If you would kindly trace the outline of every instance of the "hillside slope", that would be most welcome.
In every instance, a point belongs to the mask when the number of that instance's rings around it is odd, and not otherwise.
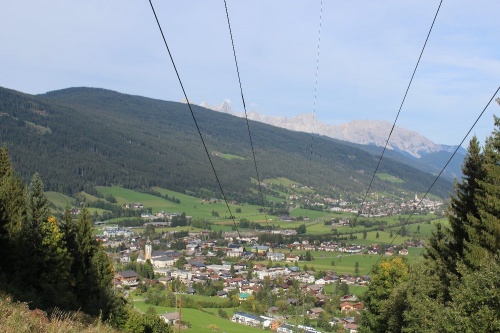
[[[220,192],[208,159],[187,105],[128,95],[98,88],[70,88],[35,96],[0,88],[0,139],[9,149],[17,170],[26,180],[35,172],[40,172],[48,189],[71,194],[90,186],[115,184],[131,188],[158,186],[182,192],[189,191],[205,196],[220,196]],[[284,177],[318,188],[359,193],[366,190],[379,157],[335,140],[287,130],[256,122],[250,122],[255,153],[261,179]],[[218,176],[230,199],[259,202],[251,180],[256,178],[246,123],[244,119],[194,106],[192,107]],[[382,161],[379,171],[391,174],[406,181],[400,185],[406,191],[425,191],[434,177],[388,158]],[[440,180],[433,189],[433,193],[445,197],[452,188],[451,182]],[[373,191],[399,191],[396,185],[375,179]],[[242,158],[225,159],[224,154],[236,155]]]

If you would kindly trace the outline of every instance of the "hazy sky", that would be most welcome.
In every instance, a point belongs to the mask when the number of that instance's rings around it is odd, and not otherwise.
[[[75,86],[101,87],[121,92],[166,100],[181,101],[183,96],[147,0],[74,0],[14,1],[0,0],[0,86],[35,94]],[[323,5],[317,94],[315,114],[318,120],[330,124],[339,124],[358,119],[378,119],[393,123],[439,3],[435,0],[340,1],[324,0]],[[437,143],[458,144],[500,84],[500,0],[445,0],[441,9],[397,124],[420,133]],[[287,1],[255,0],[227,0],[247,109],[263,114],[292,117],[301,113],[313,113],[320,6],[320,0]],[[154,4],[189,99],[195,103],[219,104],[228,99],[235,111],[243,111],[223,0],[184,1],[156,0]],[[481,140],[493,130],[492,113],[500,114],[500,107],[493,103],[474,131]]]

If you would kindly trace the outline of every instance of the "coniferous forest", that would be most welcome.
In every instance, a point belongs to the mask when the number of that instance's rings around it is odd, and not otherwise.
[[[0,141],[7,146],[16,170],[26,183],[36,171],[43,179],[47,190],[60,192],[73,196],[82,191],[91,193],[94,186],[116,185],[132,189],[147,189],[156,186],[200,197],[221,198],[220,190],[215,180],[213,171],[188,108],[186,104],[155,100],[143,97],[127,95],[103,89],[87,88],[71,88],[33,96],[0,87]],[[337,140],[316,136],[311,148],[311,134],[290,131],[257,122],[250,122],[255,155],[261,179],[284,177],[327,193],[361,193],[366,190],[381,152],[371,154],[361,149]],[[193,111],[224,191],[231,200],[261,205],[246,121],[240,118],[193,105]],[[397,184],[374,178],[374,185],[377,189],[391,193],[400,192],[424,192],[435,176],[389,158],[383,158],[378,172],[390,174],[405,181]],[[440,178],[430,192],[445,198],[452,189],[452,182]],[[225,153],[236,158],[224,158]]]
[[[1,147],[0,152],[0,291],[8,294],[16,300],[28,303],[30,308],[43,309],[50,313],[55,310],[83,312],[93,318],[98,318],[112,326],[120,329],[137,325],[145,332],[169,332],[171,328],[164,323],[158,316],[140,314],[133,310],[123,297],[115,292],[112,283],[114,272],[112,263],[99,242],[95,238],[89,213],[86,209],[75,220],[68,210],[62,219],[58,220],[49,213],[48,201],[44,194],[44,185],[39,175],[35,174],[27,188],[13,169],[6,147]]]
[[[365,333],[382,332],[500,332],[500,118],[495,117],[495,129],[482,148],[475,136],[470,142],[467,155],[463,165],[463,179],[455,183],[455,188],[448,211],[449,226],[438,225],[429,241],[423,260],[415,264],[410,265],[400,257],[382,260],[372,271],[371,282],[364,299],[369,310],[363,314],[360,331]]]

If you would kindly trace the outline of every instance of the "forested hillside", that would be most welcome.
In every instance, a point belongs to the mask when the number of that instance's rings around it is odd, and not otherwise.
[[[23,179],[28,180],[34,172],[39,172],[46,183],[47,189],[72,194],[96,185],[119,185],[130,188],[157,186],[198,195],[220,197],[218,186],[187,105],[122,94],[107,90],[91,88],[71,88],[36,96],[0,88],[0,141],[9,148],[13,163]],[[282,177],[332,192],[362,193],[367,187],[379,157],[338,141],[285,130],[255,122],[250,123],[260,179]],[[246,123],[243,119],[193,106],[194,112],[221,183],[229,198],[240,201],[259,202],[252,179],[256,178]],[[432,182],[435,177],[384,157],[379,170],[405,180],[399,185],[376,179],[372,190],[394,192],[399,188],[411,192],[423,192]],[[453,185],[449,182],[441,180],[433,187],[433,193],[446,198]],[[241,158],[228,158],[224,156],[235,156]]]

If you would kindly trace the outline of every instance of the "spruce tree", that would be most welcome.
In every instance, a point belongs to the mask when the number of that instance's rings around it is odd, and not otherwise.
[[[484,157],[476,137],[474,136],[471,140],[462,167],[463,177],[461,182],[455,182],[455,190],[450,199],[450,205],[447,213],[450,226],[446,227],[438,223],[436,229],[429,239],[426,253],[424,255],[426,258],[435,262],[436,272],[442,282],[443,288],[442,292],[445,300],[449,300],[449,289],[453,275],[458,276],[457,263],[465,259],[464,247],[470,240],[470,229],[473,223],[472,219],[479,216],[475,198],[479,188],[479,181],[485,177],[484,164]]]
[[[95,316],[100,315],[103,320],[111,320],[114,325],[119,326],[124,324],[123,317],[125,302],[114,293],[112,287],[112,281],[114,274],[112,263],[100,243],[96,241],[93,232],[93,228],[88,209],[84,206],[77,221],[73,220],[68,209],[65,215],[63,228],[69,252],[73,259],[71,269],[71,273],[74,279],[74,291],[76,299],[76,304],[85,312]]]
[[[472,223],[469,229],[470,241],[466,243],[467,249],[467,261],[469,266],[476,267],[486,258],[490,258],[500,250],[500,118],[494,116],[495,124],[495,129],[491,135],[486,141],[484,149],[484,177],[478,180],[478,189],[475,195],[475,202],[478,213],[476,217],[471,213],[467,214]]]
[[[22,278],[22,283],[28,287],[33,287],[38,296],[42,291],[39,278],[45,269],[42,256],[43,247],[42,244],[42,225],[48,219],[49,215],[48,201],[44,193],[44,186],[38,172],[32,178],[28,190],[26,201],[27,218],[22,227],[20,241],[20,249],[25,257],[30,261],[30,265],[22,267],[20,274]],[[43,306],[43,304],[35,304],[35,306]]]
[[[91,307],[95,304],[90,300],[96,297],[92,294],[94,281],[90,278],[93,257],[97,250],[97,243],[92,234],[92,227],[88,210],[84,207],[81,212],[75,226],[70,222],[66,221],[65,229],[66,235],[66,239],[68,239],[69,250],[73,258],[72,272],[75,278],[75,290],[76,296],[80,303],[83,310],[92,312],[92,313],[99,310]]]
[[[20,232],[26,216],[25,203],[25,187],[21,180],[14,172],[6,146],[0,149],[0,275],[4,275],[7,280],[17,280],[19,269],[23,262],[20,256]]]
[[[467,155],[464,161],[462,169],[463,175],[462,182],[455,185],[455,196],[451,198],[450,208],[448,214],[448,219],[450,223],[450,233],[451,239],[449,248],[453,262],[449,266],[455,270],[456,261],[464,257],[464,244],[470,241],[469,230],[472,223],[471,219],[477,219],[479,215],[475,200],[476,195],[479,187],[478,183],[485,177],[484,160],[477,138],[473,137],[469,145]]]

